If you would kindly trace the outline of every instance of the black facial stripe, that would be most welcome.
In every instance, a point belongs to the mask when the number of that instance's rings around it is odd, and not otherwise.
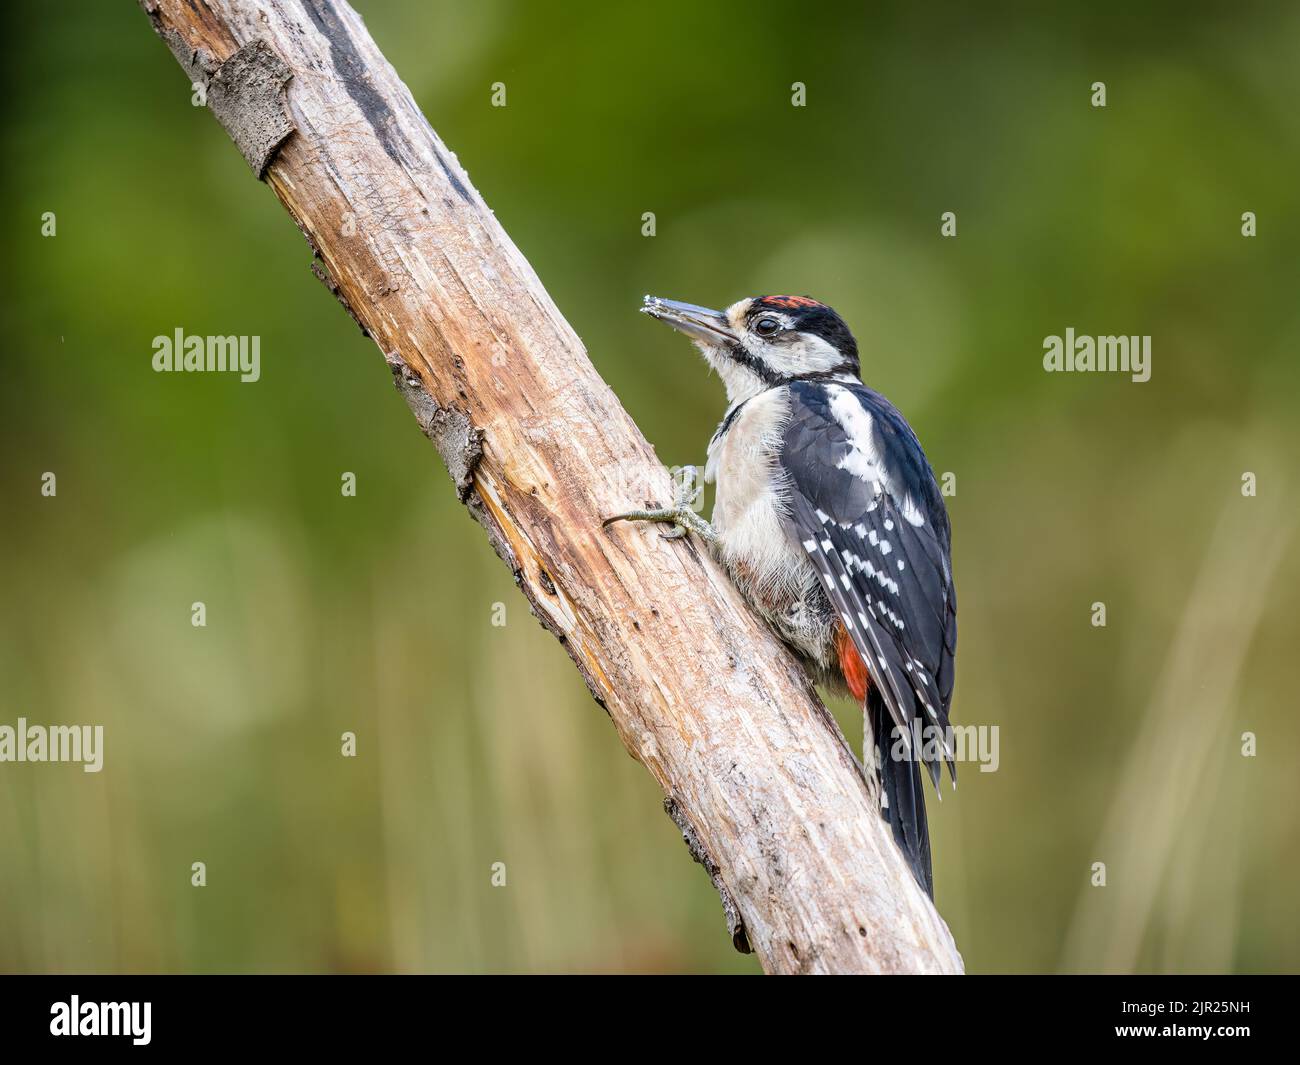
[[[735,419],[749,400],[745,400],[729,410],[713,436],[710,446],[727,433]]]
[[[732,344],[727,350],[733,360],[749,369],[769,387],[780,382],[784,378],[760,359],[752,354],[740,344]]]

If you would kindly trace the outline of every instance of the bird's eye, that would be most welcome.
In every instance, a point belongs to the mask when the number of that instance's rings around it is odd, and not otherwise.
[[[775,334],[780,331],[781,325],[779,321],[774,318],[765,316],[756,321],[754,327],[754,331],[761,336],[767,337]]]

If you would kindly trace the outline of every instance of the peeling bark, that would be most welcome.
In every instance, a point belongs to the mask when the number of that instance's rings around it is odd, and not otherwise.
[[[670,476],[590,362],[580,341],[347,4],[331,0],[142,0],[143,7],[191,80],[244,87],[219,90],[227,130],[248,130],[240,151],[276,194],[321,261],[313,268],[382,351],[421,429],[437,447],[464,504],[484,528],[542,624],[560,640],[627,749],[661,785],[668,811],[721,895],[733,943],[750,946],[768,972],[959,972],[962,964],[947,928],[916,883],[873,804],[847,745],[794,659],[749,609],[723,573],[689,541],[663,541],[655,532],[624,526],[602,531],[601,519],[640,503],[672,499]],[[272,99],[283,101],[286,136],[271,112]]]
[[[397,388],[407,402],[421,429],[438,451],[456,488],[460,502],[466,502],[473,487],[473,474],[482,456],[483,431],[473,426],[463,412],[454,408],[440,407],[424,389],[419,378],[410,372],[399,354],[385,354]]]
[[[226,130],[257,177],[261,180],[275,152],[295,128],[284,107],[284,89],[292,75],[288,68],[264,41],[256,40],[247,43],[220,65],[208,86],[208,105]]]

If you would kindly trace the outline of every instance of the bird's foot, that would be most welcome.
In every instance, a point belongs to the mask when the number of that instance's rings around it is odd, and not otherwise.
[[[691,531],[711,545],[717,542],[717,535],[710,524],[688,507],[679,506],[657,509],[635,510],[605,519],[602,523],[603,528],[617,521],[642,521],[664,523],[671,523],[674,527],[669,531],[662,534],[663,539],[679,539]]]
[[[685,476],[678,482],[674,506],[662,508],[634,510],[605,519],[602,523],[603,528],[619,521],[642,521],[672,524],[673,528],[662,534],[664,539],[679,539],[691,531],[711,547],[718,542],[718,537],[710,523],[694,511],[692,504],[699,499],[699,490],[697,486],[697,472],[694,467],[683,467]]]

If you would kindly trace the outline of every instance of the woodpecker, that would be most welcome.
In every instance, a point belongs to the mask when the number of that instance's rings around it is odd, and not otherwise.
[[[777,295],[745,298],[721,311],[647,295],[641,311],[689,336],[724,383],[729,405],[708,447],[705,481],[716,485],[712,522],[698,515],[680,495],[672,507],[631,511],[606,519],[669,523],[671,539],[693,533],[705,542],[753,607],[764,617],[820,684],[849,693],[864,707],[868,781],[917,880],[932,897],[933,881],[922,777],[927,770],[937,791],[944,761],[956,786],[949,726],[956,647],[956,611],[949,518],[931,467],[910,425],[886,398],[861,382],[857,342],[839,313],[810,297]]]

